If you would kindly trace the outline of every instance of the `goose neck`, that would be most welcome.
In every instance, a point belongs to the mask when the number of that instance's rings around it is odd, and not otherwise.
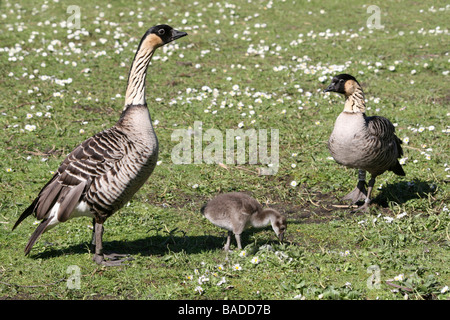
[[[135,56],[129,73],[125,99],[125,109],[131,105],[146,105],[145,92],[145,86],[147,71],[149,65],[152,57],[156,48],[147,45],[147,46],[142,43],[139,48]]]
[[[348,93],[350,94],[346,94],[346,99],[344,108],[344,112],[355,113],[365,113],[366,108],[365,103],[365,97],[362,89],[359,85],[355,85],[355,87]]]

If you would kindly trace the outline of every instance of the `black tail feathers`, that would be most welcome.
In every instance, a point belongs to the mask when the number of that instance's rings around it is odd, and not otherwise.
[[[47,219],[41,222],[41,223],[36,229],[31,236],[25,248],[25,255],[28,255],[32,248],[35,243],[43,232],[45,232],[46,229],[50,220],[51,219]]]
[[[36,204],[36,203],[38,199],[35,199],[31,205],[23,212],[15,224],[12,229],[13,230],[26,218],[30,215],[33,214]]]
[[[402,167],[398,161],[396,163],[390,170],[396,174],[400,176],[404,176],[406,175]]]

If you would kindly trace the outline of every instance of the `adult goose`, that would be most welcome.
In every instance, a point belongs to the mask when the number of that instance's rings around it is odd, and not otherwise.
[[[152,123],[145,97],[145,85],[147,68],[156,49],[170,42],[187,35],[187,33],[178,31],[167,25],[157,25],[147,30],[140,42],[129,72],[124,108],[118,121],[114,126],[95,135],[80,144],[64,160],[51,180],[44,186],[30,206],[23,212],[15,224],[13,230],[27,217],[33,214],[37,219],[42,221],[31,236],[25,248],[25,254],[28,254],[41,234],[61,223],[76,217],[85,216],[93,218],[93,243],[95,247],[94,262],[104,265],[120,265],[124,259],[119,259],[119,254],[104,255],[102,242],[103,226],[105,220],[127,203],[148,179],[156,164],[158,155],[158,142]]]
[[[398,160],[404,154],[401,145],[402,141],[395,135],[395,128],[389,120],[380,116],[367,117],[365,113],[366,109],[363,90],[358,82],[353,76],[346,74],[340,74],[332,79],[331,83],[324,92],[336,92],[344,95],[346,99],[343,112],[337,117],[334,128],[328,142],[328,149],[336,162],[347,167],[358,169],[359,175],[357,187],[343,199],[355,202],[365,199],[364,204],[356,210],[368,211],[373,187],[375,183],[376,177],[387,171],[391,171],[400,176],[406,176],[404,171]],[[370,172],[371,178],[366,192],[366,172]]]
[[[275,209],[267,208],[263,209],[259,202],[245,193],[239,192],[232,192],[218,195],[203,206],[200,210],[208,220],[217,226],[228,230],[227,240],[223,250],[229,251],[231,239],[231,235],[234,233],[238,249],[242,249],[241,240],[240,235],[246,227],[251,226],[258,228],[266,226],[270,223],[279,240],[282,241],[287,225],[286,218]]]

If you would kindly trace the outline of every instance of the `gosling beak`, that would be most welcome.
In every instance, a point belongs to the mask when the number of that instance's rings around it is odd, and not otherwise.
[[[279,241],[282,242],[283,242],[284,236],[284,232],[283,232],[279,234],[278,237]]]
[[[169,42],[173,41],[180,38],[189,35],[185,32],[184,32],[173,29],[172,31],[172,35],[169,40],[170,40]]]

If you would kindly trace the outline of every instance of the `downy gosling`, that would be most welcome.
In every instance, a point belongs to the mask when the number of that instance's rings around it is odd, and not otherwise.
[[[203,206],[200,210],[208,220],[217,226],[228,230],[227,240],[223,250],[228,251],[230,250],[231,235],[234,233],[238,249],[242,249],[241,240],[240,236],[246,227],[251,226],[258,228],[265,227],[270,223],[279,240],[282,241],[287,227],[286,217],[281,214],[276,210],[269,208],[263,209],[258,201],[244,193],[240,192],[232,192],[218,195]]]

